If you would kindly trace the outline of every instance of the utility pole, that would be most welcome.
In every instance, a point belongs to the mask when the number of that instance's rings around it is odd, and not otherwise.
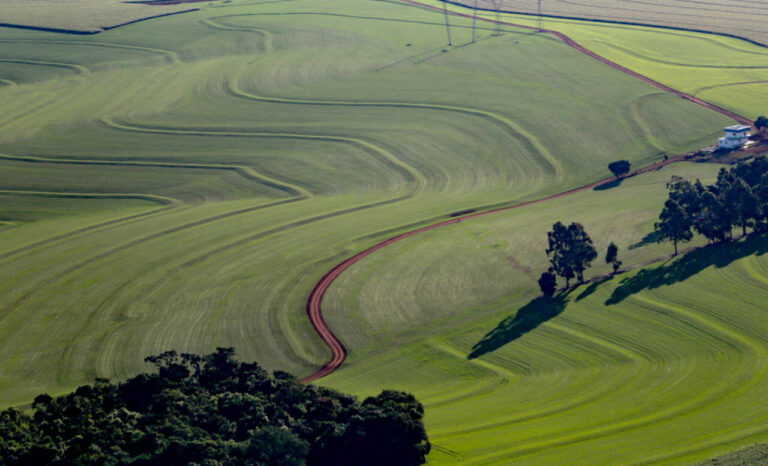
[[[470,42],[474,43],[476,39],[476,32],[477,12],[477,0],[474,0],[473,11],[472,35],[472,41]]]
[[[503,35],[503,26],[501,20],[501,11],[502,5],[503,0],[491,0],[495,11],[496,18],[494,31],[493,36],[499,36]]]
[[[448,44],[448,46],[451,46],[452,44],[450,29],[449,17],[447,9],[447,4],[446,0],[443,0],[444,4],[444,15],[447,34]]]
[[[538,14],[537,27],[539,30],[543,29],[543,25],[542,6],[542,0],[538,0]]]

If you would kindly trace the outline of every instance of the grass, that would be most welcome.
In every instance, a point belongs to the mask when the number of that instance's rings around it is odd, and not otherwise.
[[[542,27],[563,32],[585,47],[613,61],[662,83],[743,115],[753,120],[767,111],[768,99],[768,49],[734,38],[681,31],[665,30],[625,25],[594,23],[546,18]],[[728,19],[721,21],[723,15],[711,16],[717,19],[718,27],[701,21],[695,15],[676,16],[683,21],[695,21],[702,29],[738,34],[739,28],[733,28]],[[759,15],[750,13],[751,20],[743,22],[736,13],[732,19],[761,36],[744,35],[768,44],[768,36],[764,36],[764,28],[752,28],[749,21],[759,21]],[[501,15],[502,20],[517,24],[537,26],[536,18],[520,15]],[[739,8],[727,2],[708,5],[714,8],[723,7],[737,12]],[[665,7],[647,9],[648,15],[654,15]],[[452,7],[455,11],[466,13],[472,11],[466,8]],[[496,19],[495,14],[483,13],[485,18]],[[673,8],[680,8],[682,2],[672,2]],[[439,6],[441,2],[427,1],[428,4]],[[595,7],[604,8],[600,2]],[[587,17],[592,14],[583,12]],[[751,6],[742,6],[750,10]],[[704,8],[698,4],[697,9]]]
[[[768,411],[764,404],[766,339],[763,327],[768,271],[768,241],[764,236],[699,251],[576,289],[553,300],[539,299],[536,278],[546,266],[544,250],[547,230],[555,220],[583,222],[602,254],[588,276],[608,272],[601,260],[608,241],[617,241],[625,266],[670,253],[671,245],[638,245],[649,230],[665,197],[664,183],[672,174],[711,180],[717,166],[682,164],[626,181],[611,190],[584,192],[558,200],[448,226],[395,244],[356,264],[333,285],[325,305],[326,318],[352,352],[343,368],[323,381],[336,388],[365,395],[385,386],[412,390],[427,406],[427,428],[437,448],[429,460],[436,463],[611,464],[659,462],[683,465],[768,438],[765,422]]]
[[[618,0],[600,0],[587,3],[542,1],[541,12],[545,15],[549,15],[608,21],[628,22],[679,28],[683,28],[729,34],[768,44],[768,36],[763,25],[767,17],[761,2],[742,2],[733,0],[714,2],[701,2],[694,4],[685,0],[663,1],[649,1],[634,4]],[[537,15],[539,11],[536,3],[519,0],[505,0],[498,2],[503,10]],[[481,8],[494,9],[493,1],[479,0],[476,5]],[[475,5],[474,0],[461,0],[457,2],[469,6]]]
[[[241,358],[306,376],[322,365],[329,353],[306,319],[304,303],[314,284],[336,263],[386,238],[464,210],[520,203],[608,177],[607,162],[627,158],[637,167],[711,143],[729,120],[598,63],[546,35],[510,29],[499,38],[485,27],[478,42],[446,48],[441,15],[395,2],[301,1],[288,2],[233,2],[84,37],[8,29],[0,29],[0,92],[5,108],[0,120],[0,220],[0,407],[25,403],[41,392],[62,393],[97,376],[123,379],[144,369],[143,357],[170,349],[203,353],[220,346],[235,346]],[[679,400],[679,392],[642,400],[640,378],[658,375],[657,384],[697,377],[714,387],[695,399],[712,400],[721,385],[700,364],[690,373],[670,352],[674,337],[694,334],[701,318],[689,315],[691,325],[655,337],[661,349],[648,349],[627,336],[599,337],[576,326],[554,332],[589,335],[583,341],[571,336],[549,354],[537,339],[550,335],[560,316],[529,333],[536,343],[518,358],[507,346],[467,363],[464,355],[513,310],[526,305],[534,295],[530,277],[542,264],[540,235],[555,216],[581,214],[603,250],[609,238],[620,243],[626,264],[668,251],[664,246],[628,247],[641,241],[657,211],[668,169],[608,189],[580,194],[579,202],[517,211],[404,242],[359,264],[329,295],[329,319],[352,350],[350,365],[327,382],[361,393],[392,385],[413,390],[428,402],[430,428],[438,445],[433,461],[448,460],[453,449],[473,459],[515,454],[501,437],[520,435],[530,446],[594,432],[596,438],[610,438],[583,408],[625,381],[638,406],[626,415],[641,419],[653,412],[647,403]],[[535,415],[556,408],[567,416],[564,405],[581,406],[583,416],[545,437],[549,423]],[[561,316],[570,316],[573,305],[590,313],[610,296],[612,282],[568,303]],[[701,356],[693,339],[691,355],[733,361],[752,348],[749,338],[722,352],[711,341]],[[558,390],[585,390],[602,377],[607,381],[600,391],[551,402]],[[505,388],[518,385],[522,373],[535,382],[515,395],[520,409],[514,414]],[[689,176],[712,177],[713,166],[683,164],[673,169]],[[525,436],[507,422],[509,414],[530,417],[536,426]],[[475,443],[459,431],[477,427],[489,434]],[[632,456],[630,430],[621,430],[623,455]],[[661,318],[643,323],[646,332],[672,326]],[[720,324],[710,332],[727,341],[735,332]],[[393,379],[384,370],[404,364],[403,378]],[[472,20],[456,19],[453,26],[467,35]],[[530,225],[510,246],[513,225]],[[627,333],[633,330],[632,311],[622,311]],[[621,198],[628,211],[617,214],[610,204]],[[625,310],[644,290],[616,305]],[[642,373],[627,373],[634,360]],[[671,451],[661,439],[657,452]]]
[[[81,31],[98,31],[102,28],[161,14],[190,9],[189,5],[182,4],[176,5],[159,5],[151,6],[128,3],[121,0],[67,0],[63,1],[43,0],[27,0],[23,2],[12,0],[0,0],[0,8],[3,12],[2,22],[8,24]]]

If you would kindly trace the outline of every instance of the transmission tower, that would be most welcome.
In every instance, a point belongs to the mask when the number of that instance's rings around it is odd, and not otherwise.
[[[493,34],[495,36],[499,36],[503,35],[503,27],[501,19],[501,11],[503,0],[491,0],[495,13],[496,18],[494,31]]]
[[[451,46],[452,44],[450,29],[449,17],[447,8],[447,4],[446,0],[443,0],[444,6],[444,13],[445,23],[447,35],[448,42],[448,46]]]
[[[542,0],[538,0],[538,12],[537,27],[539,30],[543,29],[543,25],[542,6]]]

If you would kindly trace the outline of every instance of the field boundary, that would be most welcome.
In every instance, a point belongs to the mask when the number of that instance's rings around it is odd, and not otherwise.
[[[93,35],[118,28],[141,22],[159,18],[198,11],[202,8],[193,8],[180,11],[160,14],[141,18],[109,26],[103,26],[98,29],[83,30],[37,26],[8,23],[0,23],[0,28],[6,28],[28,30],[43,32],[48,32],[64,34],[79,35]]]
[[[764,48],[768,48],[768,44],[764,43],[738,35],[701,29],[690,28],[629,21],[570,16],[549,14],[540,14],[529,12],[525,12],[510,10],[499,10],[500,13],[520,15],[525,16],[567,20],[591,22],[603,24],[611,24],[627,26],[635,26],[686,32],[692,32],[725,37],[742,40]],[[468,9],[473,10],[495,13],[494,9],[478,7],[474,8],[456,1],[448,0],[439,0],[452,5]]]

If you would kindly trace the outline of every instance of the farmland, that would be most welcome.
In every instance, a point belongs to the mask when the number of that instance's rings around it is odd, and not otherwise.
[[[573,2],[561,0],[543,0],[541,4],[541,14],[546,15],[591,19],[613,22],[624,22],[725,33],[768,44],[768,33],[764,25],[768,15],[765,11],[765,3],[758,1],[736,1],[738,0],[692,2],[684,0],[661,1],[657,0],[637,1],[615,0],[600,0],[588,2]],[[494,10],[498,4],[501,10],[521,13],[538,14],[538,3],[522,0],[476,0],[477,7]],[[475,0],[459,0],[455,2],[469,6],[475,5]]]
[[[217,346],[234,346],[241,358],[307,377],[325,363],[330,353],[306,318],[305,301],[316,282],[335,264],[383,240],[462,211],[514,205],[571,189],[608,176],[607,162],[625,158],[638,168],[712,143],[731,120],[600,63],[548,35],[507,26],[500,37],[481,22],[478,40],[471,44],[472,18],[451,18],[455,47],[447,47],[442,16],[430,10],[395,2],[324,1],[299,0],[279,2],[232,2],[84,37],[0,28],[0,98],[4,104],[0,127],[0,406],[23,404],[40,392],[61,393],[96,377],[125,378],[145,369],[143,357],[170,349],[208,354]],[[446,227],[393,245],[355,265],[333,285],[323,305],[327,320],[350,350],[349,363],[322,383],[363,395],[388,386],[411,390],[427,404],[428,430],[436,445],[431,461],[487,461],[514,458],[551,463],[562,454],[591,463],[607,459],[641,461],[647,454],[696,459],[764,438],[759,421],[766,417],[759,400],[764,356],[759,303],[765,299],[765,240],[751,239],[689,264],[662,263],[571,294],[558,315],[518,341],[492,331],[522,307],[537,311],[535,276],[544,268],[543,238],[555,220],[583,221],[601,249],[616,240],[627,266],[668,254],[670,247],[643,242],[664,198],[664,185],[672,173],[711,181],[718,166],[681,163],[628,180],[613,189],[595,190]],[[588,25],[562,24],[597,47],[604,39]],[[651,288],[642,280],[671,268],[683,278]],[[730,108],[751,115],[759,112],[759,100],[747,94]],[[679,48],[667,47],[672,62],[684,54],[686,37],[663,36]],[[633,29],[615,40],[622,48],[647,31]],[[487,335],[494,336],[476,359],[466,357]],[[726,416],[740,406],[751,406],[750,415]],[[718,85],[705,75],[690,86]],[[686,431],[692,436],[690,453],[681,445]],[[719,280],[733,285],[714,296]],[[638,439],[647,439],[653,448],[638,450]],[[614,295],[623,297],[616,305],[604,305]],[[685,431],[686,422],[696,422],[699,430]]]
[[[153,16],[172,13],[190,9],[189,4],[161,5],[155,5],[151,6],[124,2],[120,0],[58,0],[53,2],[49,0],[0,0],[0,9],[2,13],[0,23],[12,25],[45,28],[60,29],[83,32],[95,32],[105,28]]]
[[[596,284],[582,286],[551,305],[538,298],[537,277],[546,267],[546,232],[556,220],[583,222],[602,256],[609,241],[616,241],[625,264],[637,264],[650,257],[663,257],[671,252],[671,245],[642,244],[665,198],[665,183],[673,174],[709,182],[718,167],[683,164],[629,180],[607,191],[592,190],[541,204],[447,226],[392,245],[352,267],[336,281],[324,303],[326,319],[353,351],[343,367],[324,381],[340,389],[369,393],[380,385],[406,387],[427,403],[427,427],[437,450],[431,458],[437,462],[551,464],[567,461],[582,464],[629,463],[666,460],[680,465],[768,437],[764,424],[768,409],[762,404],[766,344],[763,327],[768,243],[763,237],[666,261]],[[608,273],[608,266],[596,262],[592,275]]]

